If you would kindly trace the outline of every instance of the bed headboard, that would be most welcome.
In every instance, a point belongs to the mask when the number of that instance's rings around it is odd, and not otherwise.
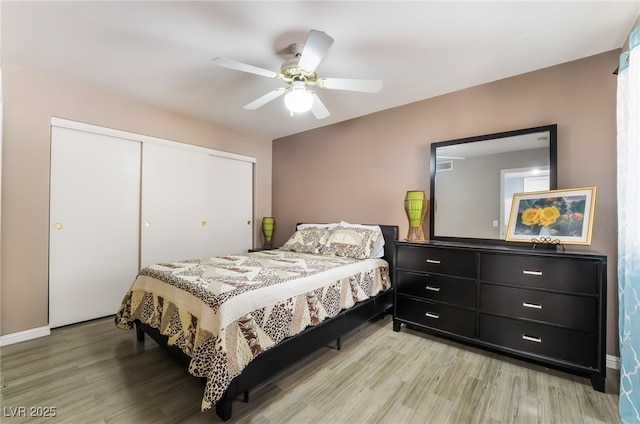
[[[398,234],[399,230],[397,226],[380,225],[385,241],[384,250],[384,254],[383,258],[389,263],[389,272],[391,279],[393,285],[397,282],[396,276],[397,254],[396,242],[398,239]]]

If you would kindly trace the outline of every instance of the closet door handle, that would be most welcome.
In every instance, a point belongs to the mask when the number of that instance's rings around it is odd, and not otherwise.
[[[534,337],[523,334],[522,337],[523,340],[531,341],[532,342],[541,343],[542,341],[543,340],[539,337]]]
[[[428,259],[427,258],[426,262],[432,264],[440,264],[441,261],[440,260]]]
[[[543,272],[541,271],[527,270],[523,270],[523,274],[529,275],[542,276],[543,274]]]
[[[439,319],[439,314],[431,313],[432,312],[429,312],[425,313],[425,316],[430,318]]]
[[[436,287],[430,286],[429,285],[425,287],[425,289],[431,291],[435,292],[439,292],[441,289],[440,287]]]
[[[523,302],[522,305],[524,307],[535,309],[541,309],[544,307],[540,304],[536,304],[525,302]]]

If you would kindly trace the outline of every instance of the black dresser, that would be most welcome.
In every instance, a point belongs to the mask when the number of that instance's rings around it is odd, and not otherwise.
[[[606,256],[588,253],[563,253],[546,250],[433,242],[422,243],[398,242],[397,261],[397,282],[395,286],[394,331],[399,331],[402,323],[441,336],[556,367],[577,374],[590,376],[593,389],[604,392],[606,369]]]

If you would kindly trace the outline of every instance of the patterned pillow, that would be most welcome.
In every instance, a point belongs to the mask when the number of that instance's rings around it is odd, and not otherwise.
[[[366,259],[370,257],[375,243],[378,238],[382,236],[381,232],[370,229],[357,227],[347,227],[340,226],[330,229],[328,239],[320,251],[320,254],[326,255],[350,257],[357,259]]]
[[[328,238],[329,232],[329,228],[311,227],[306,227],[295,232],[285,244],[279,249],[305,253],[309,253],[318,254]]]
[[[385,241],[384,236],[380,235],[375,241],[373,249],[369,258],[382,258],[384,255],[384,251]],[[353,224],[345,221],[341,221],[339,225],[346,227],[357,227],[361,228],[370,229],[381,233],[382,231],[379,225],[373,225]]]

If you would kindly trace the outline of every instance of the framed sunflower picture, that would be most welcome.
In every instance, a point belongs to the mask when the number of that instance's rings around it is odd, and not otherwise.
[[[590,245],[592,231],[596,191],[596,187],[581,188],[521,193],[514,193],[507,230],[506,241],[524,242],[535,243],[540,241],[564,244],[585,245]]]

